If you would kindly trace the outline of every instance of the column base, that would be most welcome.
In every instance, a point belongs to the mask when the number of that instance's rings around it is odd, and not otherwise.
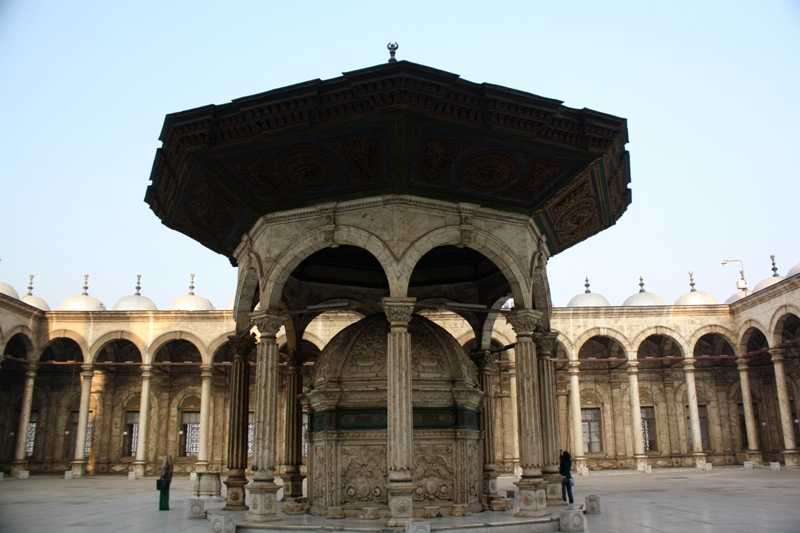
[[[247,477],[229,476],[224,482],[227,488],[226,495],[226,504],[223,510],[234,510],[232,511],[248,510],[249,508],[245,503],[246,494],[245,491],[245,487],[248,483]]]
[[[548,507],[557,506],[563,506],[568,505],[563,500],[561,483],[564,477],[557,473],[546,473],[542,476],[546,485],[546,502]]]
[[[71,464],[71,468],[73,473],[73,477],[80,477],[84,476],[88,472],[86,468],[87,464],[85,460],[80,461],[73,461]]]
[[[493,469],[491,470],[484,470],[483,474],[485,503],[484,508],[487,509],[491,508],[491,500],[499,498],[497,491],[497,483],[498,473]]]
[[[416,485],[412,482],[390,482],[387,487],[388,497],[388,503],[390,511],[390,518],[386,524],[390,527],[405,526],[408,521],[413,520],[413,492]]]
[[[143,477],[146,473],[146,461],[134,461],[131,467],[130,472],[134,472],[136,477]]]
[[[761,466],[763,463],[763,454],[759,451],[747,451],[746,454],[748,461],[752,462],[754,466]]]
[[[526,517],[538,517],[545,516],[550,514],[547,508],[547,502],[546,485],[544,479],[540,478],[523,478],[514,484],[519,488],[519,495],[520,507],[515,516]]]
[[[302,474],[296,473],[286,473],[281,475],[281,478],[283,482],[284,497],[284,501],[288,502],[295,501],[299,498],[303,498],[303,482],[305,478]]]
[[[635,467],[638,472],[645,472],[648,465],[648,460],[647,456],[643,455],[635,455],[634,460],[635,458]]]
[[[573,458],[573,463],[575,467],[576,471],[579,475],[583,475],[583,471],[587,468],[587,459],[583,456]]]
[[[792,469],[800,468],[800,452],[796,449],[792,450],[783,450],[782,454],[784,458],[785,466],[788,468],[794,468]]]
[[[692,454],[696,468],[700,470],[704,470],[706,463],[706,454],[702,452],[694,452]]]
[[[29,462],[22,460],[24,461],[13,461],[11,468],[11,477],[17,479],[23,479],[25,478],[20,476],[22,472],[29,472],[27,468]]]
[[[250,493],[250,509],[244,521],[258,523],[265,522],[278,521],[282,519],[277,513],[277,493],[280,488],[273,480],[259,480],[255,479],[246,486]]]

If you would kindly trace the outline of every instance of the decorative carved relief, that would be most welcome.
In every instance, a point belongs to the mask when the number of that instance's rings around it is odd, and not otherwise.
[[[413,495],[414,500],[420,501],[425,499],[434,500],[453,500],[453,450],[451,445],[425,445],[416,447],[414,463],[415,467],[413,474],[413,480],[416,485]]]
[[[388,503],[388,496],[385,488],[387,483],[386,466],[386,451],[385,446],[343,446],[341,450],[342,472],[342,497],[343,503],[354,502],[373,503]]]
[[[341,377],[351,377],[385,375],[386,365],[388,335],[389,329],[388,325],[384,322],[382,327],[365,327],[350,348]]]
[[[506,187],[519,177],[522,167],[522,163],[518,155],[506,148],[495,146],[487,146],[474,149],[464,154],[455,165],[455,178],[465,187],[476,192],[484,192],[500,190]]]
[[[275,175],[291,188],[307,191],[325,190],[337,184],[342,180],[344,173],[344,165],[339,154],[329,147],[318,144],[304,143],[290,146],[279,153],[275,159]]]

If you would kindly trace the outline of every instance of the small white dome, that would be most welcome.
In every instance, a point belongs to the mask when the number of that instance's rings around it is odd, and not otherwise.
[[[88,275],[84,275],[84,280],[83,293],[80,295],[69,297],[62,302],[57,309],[57,311],[105,311],[106,309],[103,303],[99,300],[88,295]]]
[[[122,298],[117,302],[113,308],[114,311],[153,311],[157,310],[157,307],[152,300],[140,294],[141,286],[140,281],[141,279],[141,275],[137,275],[137,282],[134,294]]]
[[[37,297],[32,294],[33,287],[33,283],[34,275],[29,275],[29,284],[27,288],[27,293],[19,299],[29,305],[44,311],[51,311],[49,305],[41,298]]]
[[[800,263],[799,263],[795,265],[794,265],[788,272],[786,276],[787,278],[800,274]]]
[[[773,277],[766,278],[757,283],[754,287],[752,292],[757,292],[768,287],[777,283],[785,278],[782,276],[771,276]]]
[[[689,272],[690,286],[690,292],[683,294],[676,300],[674,305],[718,305],[719,303],[717,299],[710,293],[703,291],[697,291],[695,288],[695,284],[693,280],[693,272]]]
[[[625,300],[622,305],[627,307],[630,306],[660,306],[667,305],[665,301],[660,296],[655,293],[646,292],[644,289],[643,277],[640,277],[640,291],[632,295]]]
[[[20,299],[18,294],[14,288],[10,284],[0,281],[0,294],[5,294],[5,295],[15,299]]]
[[[584,285],[586,289],[584,293],[579,294],[575,296],[568,302],[567,307],[599,307],[610,306],[609,302],[603,295],[596,293],[592,293],[589,289],[590,284],[587,277]]]
[[[740,290],[730,296],[725,302],[725,304],[731,304],[752,294],[749,290]]]
[[[170,304],[168,310],[175,311],[202,311],[215,310],[215,308],[211,302],[207,299],[194,294],[194,274],[192,274],[188,294],[177,298]]]
[[[235,297],[234,296],[228,303],[225,308],[227,310],[233,310],[235,302]]]

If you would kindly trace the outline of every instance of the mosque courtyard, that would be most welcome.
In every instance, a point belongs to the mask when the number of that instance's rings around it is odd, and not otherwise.
[[[704,473],[692,468],[655,469],[650,475],[618,470],[593,472],[587,477],[578,477],[575,489],[576,503],[582,503],[586,495],[599,495],[602,514],[587,515],[587,531],[593,533],[662,532],[800,532],[800,470],[773,471],[767,468],[747,470],[740,467],[722,468]],[[188,500],[192,495],[193,482],[186,476],[176,477],[173,482],[169,512],[159,512],[154,477],[129,480],[120,476],[92,476],[71,480],[55,476],[40,475],[24,480],[6,478],[0,482],[0,532],[24,531],[29,532],[209,532],[213,528],[208,520],[191,520],[187,518]],[[462,518],[440,518],[431,520],[431,529],[458,526],[471,530],[480,529],[483,524],[504,522],[512,519],[512,513],[485,512]],[[373,531],[385,530],[384,521],[348,519],[327,522],[327,528]],[[292,526],[322,524],[324,520],[309,516],[291,517],[284,515],[284,520],[273,525],[291,530]],[[514,489],[514,477],[502,476],[499,485],[501,491]]]

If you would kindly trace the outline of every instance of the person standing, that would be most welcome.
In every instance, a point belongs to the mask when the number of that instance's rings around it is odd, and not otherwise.
[[[564,451],[561,456],[560,463],[560,467],[559,474],[565,477],[562,481],[562,499],[570,504],[574,504],[572,489],[574,482],[571,472],[572,463],[570,454],[568,451]]]
[[[158,481],[158,485],[160,493],[159,510],[169,510],[169,489],[171,482],[174,467],[172,458],[170,454],[165,454],[162,469],[161,475]]]

